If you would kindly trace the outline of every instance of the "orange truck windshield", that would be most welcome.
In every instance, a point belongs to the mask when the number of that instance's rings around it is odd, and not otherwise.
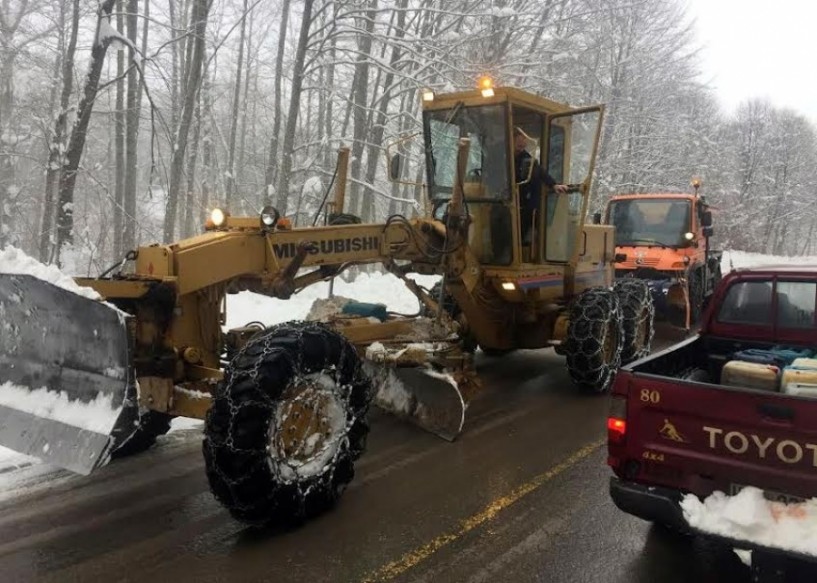
[[[685,234],[691,230],[691,204],[689,200],[679,199],[674,200],[646,198],[642,199],[624,199],[610,203],[609,220],[615,227],[615,246],[645,246],[652,245],[676,247],[683,244]]]

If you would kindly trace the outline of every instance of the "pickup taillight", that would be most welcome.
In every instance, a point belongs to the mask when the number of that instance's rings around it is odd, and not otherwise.
[[[611,399],[607,422],[608,442],[614,444],[623,444],[626,438],[627,420],[627,398],[619,396],[612,396]]]

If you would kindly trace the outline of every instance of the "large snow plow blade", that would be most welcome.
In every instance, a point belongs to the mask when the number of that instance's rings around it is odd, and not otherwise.
[[[29,275],[0,274],[0,445],[84,475],[107,463],[119,420],[127,417],[122,414],[132,381],[129,364],[129,344],[124,315],[114,308],[96,300],[90,299]]]

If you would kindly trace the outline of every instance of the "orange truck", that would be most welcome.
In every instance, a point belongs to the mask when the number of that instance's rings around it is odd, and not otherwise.
[[[687,331],[697,323],[704,307],[721,278],[721,263],[722,251],[711,250],[710,239],[713,233],[712,212],[704,197],[698,193],[701,183],[697,178],[691,182],[695,193],[618,194],[609,199],[603,223],[615,226],[615,240],[617,257],[616,278],[632,277],[647,280],[656,309],[656,317]],[[593,221],[601,224],[603,216],[598,212]]]

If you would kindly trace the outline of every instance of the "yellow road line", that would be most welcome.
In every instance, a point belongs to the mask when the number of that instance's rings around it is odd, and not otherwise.
[[[456,531],[443,534],[435,538],[426,544],[407,553],[398,560],[389,563],[363,579],[361,583],[371,583],[390,580],[404,573],[428,558],[436,552],[447,545],[458,540],[467,533],[494,518],[497,514],[537,489],[553,478],[567,470],[591,454],[605,443],[606,438],[592,443],[574,452],[571,456],[542,474],[536,476],[510,493],[493,501],[480,512],[460,522],[459,527]]]

